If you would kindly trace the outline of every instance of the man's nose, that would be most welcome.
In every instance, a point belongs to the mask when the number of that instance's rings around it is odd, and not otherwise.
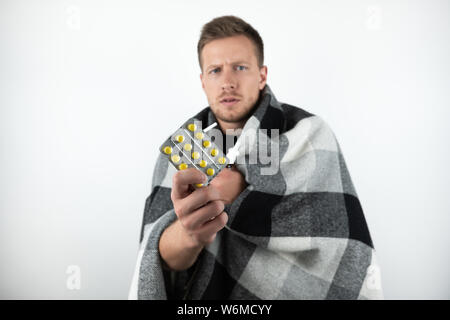
[[[223,76],[224,75],[222,86],[222,89],[225,90],[232,90],[236,89],[237,84],[235,76],[233,75],[233,71],[231,70],[224,70]]]

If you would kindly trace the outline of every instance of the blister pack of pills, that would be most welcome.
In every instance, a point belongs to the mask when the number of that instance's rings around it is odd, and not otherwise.
[[[207,186],[213,178],[224,168],[229,164],[229,160],[220,148],[218,147],[207,133],[211,126],[202,131],[202,122],[194,119],[190,119],[185,123],[176,131],[161,145],[160,150],[162,154],[166,156],[171,164],[178,170],[182,170],[193,167],[205,173],[208,179],[206,183],[194,185],[197,187]]]

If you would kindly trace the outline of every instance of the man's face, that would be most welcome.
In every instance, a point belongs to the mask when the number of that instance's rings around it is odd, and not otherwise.
[[[200,76],[203,88],[206,94],[210,106],[213,112],[223,129],[242,127],[259,97],[259,91],[265,87],[267,76],[267,66],[259,68],[255,51],[255,47],[252,41],[243,35],[240,35],[211,41],[211,42],[205,45],[202,51],[202,73]],[[225,98],[236,99],[230,102],[224,101]]]

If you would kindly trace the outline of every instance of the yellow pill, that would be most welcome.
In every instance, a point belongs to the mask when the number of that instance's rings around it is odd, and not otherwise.
[[[211,151],[211,155],[214,156],[216,156],[218,154],[218,150],[216,149],[212,149]]]
[[[204,168],[205,166],[206,168],[207,162],[205,160],[201,160],[199,163],[200,167]]]
[[[184,136],[182,135],[177,135],[175,139],[176,139],[176,141],[180,142],[180,143],[184,141]]]
[[[187,143],[187,144],[184,145],[184,149],[187,151],[190,151],[192,149],[192,145]]]
[[[192,155],[193,160],[194,159],[198,159],[200,156],[199,152],[193,152]]]
[[[169,146],[167,146],[163,149],[164,151],[164,153],[169,154],[171,154],[172,150],[173,149]]]
[[[171,158],[172,162],[177,163],[180,161],[180,156],[178,155],[173,155]]]
[[[195,135],[196,138],[200,140],[203,139],[204,136],[202,132],[197,132]]]
[[[188,130],[192,131],[192,132],[196,130],[196,125],[194,124],[189,124],[188,126]]]
[[[219,163],[221,164],[225,164],[226,160],[226,158],[222,157],[221,156],[218,160]]]
[[[179,165],[179,169],[182,170],[184,170],[188,168],[188,165],[186,163],[182,163]]]
[[[207,140],[203,141],[203,146],[206,148],[210,146],[211,144],[211,142]]]
[[[207,174],[207,175],[211,176],[214,175],[214,171],[215,172],[213,168],[208,168],[206,172]]]
[[[200,183],[201,184],[195,184],[196,187],[202,187],[204,185]]]

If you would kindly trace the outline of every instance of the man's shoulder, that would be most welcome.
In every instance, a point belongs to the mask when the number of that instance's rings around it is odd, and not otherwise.
[[[209,105],[208,107],[203,108],[203,109],[193,116],[192,115],[191,120],[192,118],[196,119],[200,121],[205,125],[207,125],[212,119],[210,114],[211,112]]]
[[[297,123],[304,119],[312,117],[315,117],[316,115],[312,113],[305,109],[286,103],[280,103],[281,108],[283,112],[286,123],[285,126],[285,131],[288,131],[295,127]]]

